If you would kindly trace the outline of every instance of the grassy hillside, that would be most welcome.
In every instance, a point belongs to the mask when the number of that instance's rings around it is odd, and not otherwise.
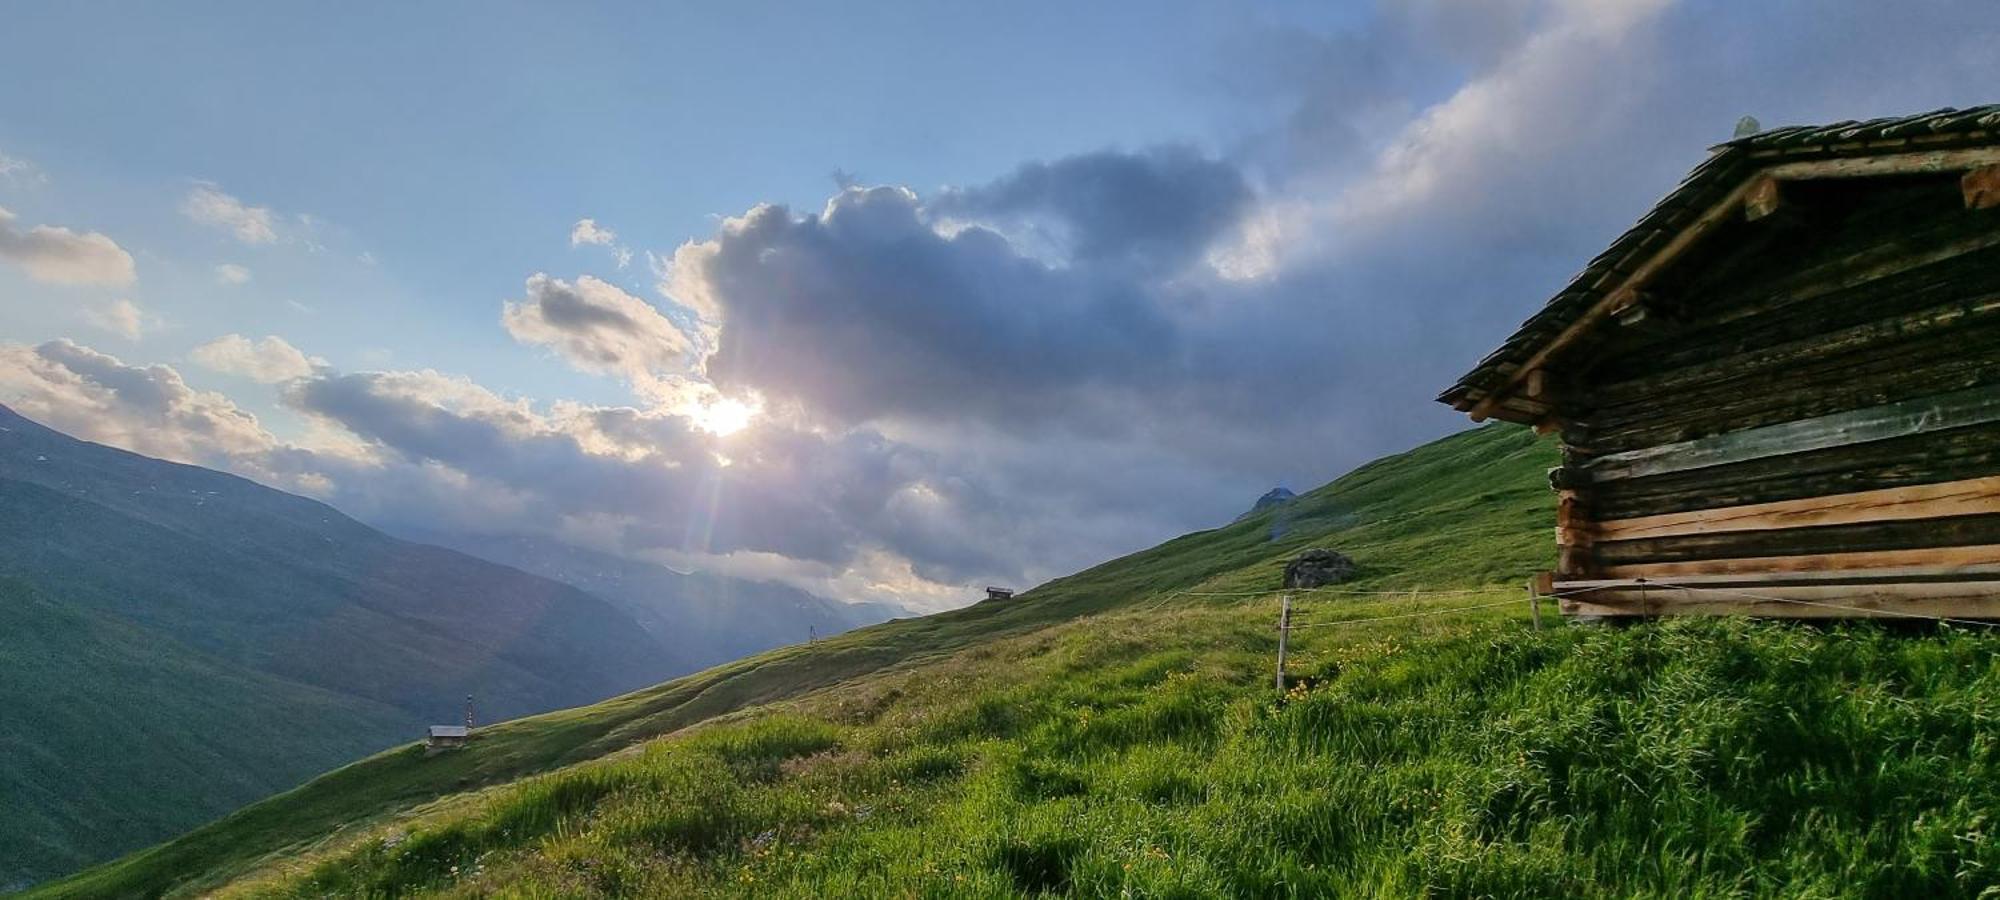
[[[612,605],[573,588],[454,552],[392,539],[321,504],[214,471],[157,460],[64,436],[0,408],[0,889],[65,873],[172,836],[360,755],[410,738],[431,722],[456,720],[466,694],[477,693],[488,716],[519,715],[587,702],[686,670]]]
[[[176,833],[226,811],[228,799],[249,800],[300,781],[311,761],[350,758],[407,737],[407,731],[383,724],[395,721],[394,711],[351,697],[252,673],[131,625],[54,601],[24,582],[0,577],[0,711],[0,836],[0,871],[25,882],[66,872]],[[270,710],[292,711],[282,727],[273,727]]]
[[[2000,878],[1992,814],[2000,808],[2000,637],[1954,633],[1889,634],[1864,626],[1814,630],[1776,624],[1693,622],[1629,629],[1526,629],[1523,607],[1368,621],[1520,597],[1519,579],[1546,560],[1550,449],[1521,430],[1490,426],[1375,463],[1285,506],[1058,580],[1007,602],[868,628],[809,647],[790,647],[604,703],[497,726],[467,751],[428,758],[409,748],[365,760],[169,843],[43,889],[45,897],[220,892],[227,896],[403,895],[1008,895],[1273,896],[1461,894],[1656,895],[1768,893],[1974,896]],[[1327,592],[1301,601],[1292,670],[1302,686],[1280,699],[1270,689],[1275,607],[1267,594],[1286,556],[1306,545],[1335,546],[1361,562],[1361,589],[1493,589],[1485,593],[1356,598]]]

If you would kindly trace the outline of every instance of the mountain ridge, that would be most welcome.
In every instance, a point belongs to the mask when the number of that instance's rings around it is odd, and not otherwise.
[[[0,644],[0,668],[13,692],[0,737],[0,805],[40,812],[0,817],[0,885],[46,877],[180,831],[347,760],[417,734],[427,721],[456,721],[466,693],[477,696],[482,716],[510,717],[592,701],[686,670],[612,604],[565,585],[460,553],[391,538],[315,500],[286,494],[234,475],[148,457],[62,435],[0,405],[0,591],[12,627]],[[188,768],[177,761],[207,757],[218,764]]]

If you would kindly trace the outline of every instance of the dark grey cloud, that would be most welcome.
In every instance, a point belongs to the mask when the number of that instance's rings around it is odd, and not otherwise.
[[[1057,266],[1025,254],[993,229],[974,225],[947,234],[932,227],[918,198],[906,189],[882,187],[842,191],[820,213],[798,214],[778,205],[755,208],[708,242],[684,246],[673,261],[676,286],[715,301],[721,324],[705,373],[719,388],[753,388],[774,400],[794,402],[834,421],[857,422],[884,416],[1042,418],[1090,390],[1159,379],[1174,366],[1183,341],[1169,315],[1142,286],[1085,265]]]
[[[1032,230],[1076,264],[1100,265],[1127,260],[1152,269],[1184,267],[1218,236],[1236,223],[1255,198],[1238,167],[1178,145],[1130,153],[1106,151],[1068,157],[1052,162],[1031,162],[988,185],[946,192],[926,205],[931,216],[962,217],[985,224],[1014,225]]]

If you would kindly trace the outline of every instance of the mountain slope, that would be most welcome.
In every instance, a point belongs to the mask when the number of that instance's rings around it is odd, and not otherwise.
[[[304,778],[318,761],[351,758],[408,736],[395,709],[245,670],[144,629],[52,600],[24,582],[0,577],[0,710],[0,848],[0,870],[19,882],[59,873],[178,832],[226,810],[231,798],[257,798]]]
[[[817,636],[823,637],[908,614],[907,609],[880,603],[849,603],[827,599],[786,585],[699,573],[685,573],[533,537],[420,534],[412,537],[572,585],[610,602],[637,621],[691,671]]]
[[[362,761],[177,840],[46,888],[47,897],[214,892],[222,896],[1039,896],[1622,896],[1755,895],[1981,896],[2000,882],[1991,815],[2000,801],[2000,636],[1959,631],[1688,620],[1629,628],[1529,628],[1518,579],[1547,559],[1549,447],[1519,429],[1488,426],[1369,465],[1286,506],[1229,527],[1187,536],[995,603],[858,630],[810,647],[790,647],[603,703],[497,726],[465,752],[427,759],[408,749]],[[1363,578],[1334,592],[1296,593],[1290,693],[1272,692],[1276,576],[1292,551],[1319,544],[1357,559]]]
[[[429,757],[410,747],[361,761],[165,844],[45,888],[50,896],[96,896],[204,887],[302,842],[452,793],[590,759],[746,707],[792,698],[870,674],[910,669],[965,649],[1035,632],[1088,615],[1155,604],[1171,592],[1200,585],[1219,590],[1274,586],[1285,558],[1302,547],[1331,542],[1360,562],[1366,583],[1408,587],[1521,581],[1549,556],[1544,524],[1553,513],[1543,476],[1554,450],[1524,429],[1494,427],[1471,431],[1365,466],[1284,506],[1220,529],[1191,534],[1036,588],[1009,601],[983,602],[961,610],[867,627],[810,645],[785,647],[584,708],[508,722],[487,730],[476,752]]]
[[[468,693],[489,716],[515,716],[602,698],[684,669],[615,607],[573,588],[447,550],[395,540],[315,502],[212,471],[164,462],[69,438],[0,408],[0,572],[10,629],[0,640],[0,681],[19,693],[1,720],[0,808],[26,811],[0,815],[0,885],[59,873],[191,826],[346,759],[418,733],[428,721],[455,721]]]

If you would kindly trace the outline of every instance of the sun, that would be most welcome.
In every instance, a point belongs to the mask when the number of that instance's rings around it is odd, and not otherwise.
[[[724,397],[694,409],[688,414],[695,426],[716,436],[726,436],[736,433],[749,425],[759,411],[756,407],[739,400]]]

